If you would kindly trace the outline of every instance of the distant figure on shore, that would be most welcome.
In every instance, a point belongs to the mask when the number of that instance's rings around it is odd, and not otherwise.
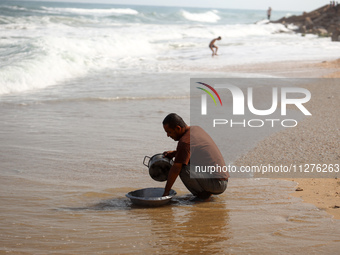
[[[338,0],[337,2],[335,1],[330,1],[330,7],[334,7],[333,8],[337,6],[338,6]]]
[[[267,16],[269,21],[271,17],[272,8],[270,6],[267,11]]]
[[[216,40],[221,40],[221,39],[220,35],[219,37],[214,39],[210,42],[209,47],[212,51],[212,53],[213,51],[212,56],[217,55],[218,48],[215,44]],[[215,47],[215,52],[214,50]]]

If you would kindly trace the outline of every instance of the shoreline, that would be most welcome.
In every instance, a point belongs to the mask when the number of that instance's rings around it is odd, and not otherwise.
[[[250,64],[231,66],[225,67],[219,71],[225,71],[238,72],[250,74],[264,74],[270,76],[276,76],[282,78],[340,78],[340,59],[336,60],[332,60],[296,61],[291,61],[269,62],[264,63]]]
[[[340,107],[340,95],[339,88],[330,84],[310,84],[301,86],[310,91],[314,100],[309,101],[306,106],[313,113],[313,118],[305,118],[295,129],[286,129],[270,136],[258,143],[256,147],[245,155],[239,158],[235,163],[236,166],[244,165],[269,164],[281,164],[283,159],[285,164],[310,163],[340,163],[339,139],[340,135],[340,119],[333,118]],[[288,181],[293,181],[297,183],[295,192],[292,192],[291,196],[301,198],[304,203],[310,203],[332,215],[334,219],[340,219],[340,173],[338,173],[332,178],[284,178]],[[284,73],[286,77],[305,77],[299,75],[304,75],[309,72],[310,74],[309,78],[340,78],[340,59],[330,61],[324,61],[317,63],[299,63],[290,67],[288,71],[284,72],[276,70],[277,65],[282,67],[287,64],[283,63],[271,66],[268,64],[254,67],[258,71],[263,71],[275,74],[279,72]],[[290,69],[296,70],[293,74],[289,74]]]

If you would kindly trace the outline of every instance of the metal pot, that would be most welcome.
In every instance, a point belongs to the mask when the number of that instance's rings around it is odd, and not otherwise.
[[[172,197],[176,195],[176,191],[171,189],[168,196],[161,196],[164,192],[164,188],[145,188],[147,189],[142,189],[129,192],[126,196],[126,197],[130,198],[131,202],[137,205],[154,207],[164,205],[168,203],[169,203],[172,198]]]
[[[167,180],[170,169],[173,164],[173,162],[171,159],[164,157],[162,153],[158,154],[156,154],[150,158],[151,157],[146,156],[144,157],[143,164],[149,168],[149,174],[151,178],[157,181],[162,182]],[[148,163],[145,163],[145,162],[148,157]]]

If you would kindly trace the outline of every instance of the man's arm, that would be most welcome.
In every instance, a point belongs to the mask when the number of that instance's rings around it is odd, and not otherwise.
[[[169,172],[167,181],[163,195],[164,196],[170,195],[169,194],[170,190],[181,171],[183,163],[174,163],[172,167],[171,167]]]
[[[163,152],[164,157],[166,157],[170,159],[173,159],[176,155],[177,151],[167,151]]]

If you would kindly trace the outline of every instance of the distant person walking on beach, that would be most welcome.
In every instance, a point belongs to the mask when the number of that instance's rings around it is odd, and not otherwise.
[[[269,21],[271,17],[272,8],[270,6],[267,11],[267,16]]]
[[[216,40],[221,40],[221,39],[220,35],[219,37],[214,39],[210,42],[209,47],[212,51],[212,53],[213,51],[212,56],[217,55],[218,48],[215,44]],[[214,50],[215,47],[215,52]]]

